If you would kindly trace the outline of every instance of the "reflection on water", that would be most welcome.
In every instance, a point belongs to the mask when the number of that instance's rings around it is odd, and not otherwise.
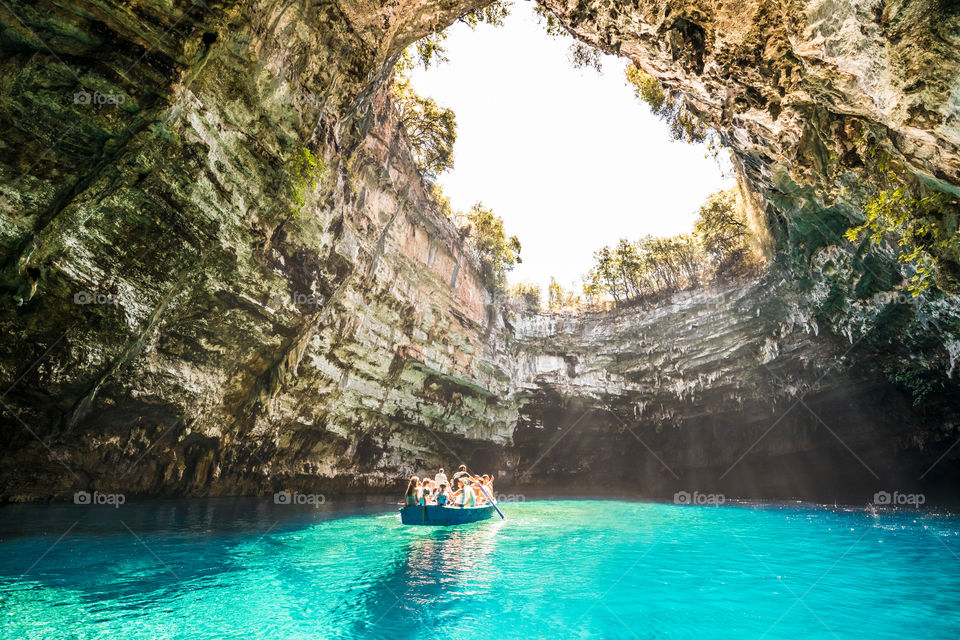
[[[345,614],[354,615],[362,609],[365,613],[356,617],[354,632],[360,635],[372,635],[396,638],[420,638],[424,629],[442,627],[447,619],[460,615],[458,603],[491,593],[494,574],[491,564],[499,528],[495,522],[484,522],[453,528],[418,528],[413,530],[399,557],[388,563],[388,570],[374,579],[375,586],[363,594],[360,601],[345,603],[341,608]]]

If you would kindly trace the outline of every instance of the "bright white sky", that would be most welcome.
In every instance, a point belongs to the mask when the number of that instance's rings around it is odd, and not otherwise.
[[[534,16],[532,2],[515,2],[503,27],[481,25],[473,31],[461,23],[449,28],[446,43],[449,61],[412,74],[416,91],[455,111],[458,128],[454,169],[441,175],[438,180],[455,209],[467,209],[479,199],[504,220],[508,235],[517,235],[522,243],[522,263],[511,272],[510,282],[533,281],[546,288],[551,276],[580,292],[582,276],[591,268],[593,251],[624,237],[634,240],[646,234],[669,235],[690,231],[698,207],[710,193],[733,185],[713,159],[705,158],[705,146],[670,141],[666,126],[635,98],[623,78],[624,61],[605,56],[602,76],[591,69],[573,69],[568,57],[570,38],[550,38]]]

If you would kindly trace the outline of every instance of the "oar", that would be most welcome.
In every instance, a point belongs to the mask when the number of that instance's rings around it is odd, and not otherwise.
[[[505,520],[505,516],[503,514],[497,506],[490,495],[486,491],[480,483],[477,483],[477,485],[500,516],[501,518]]]

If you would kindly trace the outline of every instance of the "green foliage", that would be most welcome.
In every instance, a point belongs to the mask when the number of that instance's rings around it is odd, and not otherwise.
[[[690,143],[714,142],[711,130],[703,121],[688,108],[686,103],[682,98],[670,95],[655,78],[647,74],[635,65],[629,65],[624,72],[627,84],[632,87],[637,98],[648,105],[653,113],[668,124],[669,130],[673,139]]]
[[[399,121],[406,132],[410,142],[415,164],[423,175],[433,178],[453,166],[453,147],[457,137],[455,114],[451,109],[441,107],[431,98],[419,96],[413,88],[408,75],[404,70],[409,62],[405,62],[403,67],[397,70],[391,89]]]
[[[864,223],[846,230],[845,237],[854,243],[862,238],[876,245],[889,241],[897,247],[898,261],[909,268],[909,291],[915,296],[937,284],[938,279],[949,289],[957,283],[944,282],[943,259],[956,263],[960,254],[960,239],[956,227],[956,214],[948,215],[945,209],[949,202],[945,194],[917,188],[910,189],[906,184],[892,185],[898,180],[896,171],[889,169],[882,172],[882,180],[887,188],[881,189],[868,198],[863,207]],[[881,160],[880,167],[888,167],[888,161]]]
[[[535,13],[549,36],[556,38],[570,36],[558,18],[548,9],[539,3],[534,5]]]
[[[541,288],[534,283],[520,282],[510,287],[508,291],[509,297],[523,301],[531,310],[538,311],[541,309]]]
[[[648,236],[635,243],[622,238],[614,247],[605,247],[594,253],[595,265],[585,277],[584,293],[592,299],[605,294],[617,303],[639,299],[647,296],[667,293],[699,284],[707,264],[706,258],[696,238],[691,233],[665,238]]]
[[[290,213],[295,219],[306,202],[307,194],[315,190],[318,183],[325,179],[326,167],[324,161],[307,148],[301,148],[294,156],[289,166],[288,173],[291,178],[293,192],[292,196],[293,204]]]
[[[572,66],[576,68],[592,68],[598,72],[602,71],[602,51],[573,38],[553,12],[538,3],[533,6],[540,22],[544,27],[548,36],[569,41],[569,47],[568,58]]]
[[[517,264],[522,262],[520,257],[521,243],[516,236],[506,236],[503,220],[480,202],[475,203],[467,212],[454,211],[451,203],[438,184],[434,183],[432,187],[432,195],[442,213],[455,220],[481,263],[482,275],[488,285],[496,292],[507,292],[507,273]],[[512,297],[521,297],[538,308],[540,304],[540,289],[534,285],[522,284],[515,287],[508,292]]]
[[[402,64],[411,65],[419,65],[426,69],[436,63],[442,63],[448,61],[447,54],[444,44],[448,35],[442,31],[435,33],[431,33],[410,45],[404,53],[405,60]],[[502,0],[498,0],[482,8],[463,13],[457,18],[458,22],[465,24],[472,29],[481,24],[489,24],[493,26],[502,26],[510,11],[510,3]]]
[[[447,35],[443,32],[429,34],[412,44],[401,54],[395,66],[391,89],[400,122],[404,128],[410,141],[415,163],[422,175],[432,179],[452,167],[454,162],[453,150],[457,135],[455,114],[452,110],[438,105],[432,98],[420,96],[411,85],[410,73],[417,65],[427,69],[433,64],[448,61],[444,45]],[[464,13],[458,17],[459,21],[473,28],[480,24],[502,25],[505,18],[509,13],[509,3],[499,0],[485,7]]]
[[[571,63],[575,68],[591,68],[598,72],[602,72],[602,56],[601,51],[578,41],[571,45],[568,56]]]
[[[558,283],[555,279],[551,278],[550,284],[548,286],[548,300],[547,305],[550,310],[559,311],[567,309],[572,310],[577,310],[583,306],[583,300],[572,291],[567,289]]]
[[[694,230],[701,241],[703,249],[712,260],[716,275],[722,277],[747,275],[755,266],[748,244],[750,233],[745,212],[738,204],[735,189],[713,193],[700,208],[698,218],[694,224]]]
[[[475,250],[483,268],[483,273],[489,285],[496,291],[506,291],[506,274],[517,264],[522,262],[520,256],[521,244],[517,236],[506,236],[502,219],[478,202],[465,214],[470,224],[469,241]]]
[[[459,17],[458,20],[472,28],[482,24],[487,24],[498,27],[503,25],[505,18],[510,15],[511,2],[502,0],[497,0],[482,8],[469,11]]]
[[[454,213],[451,201],[444,193],[441,187],[438,183],[432,183],[431,186],[432,195],[441,213],[449,218],[453,218],[455,214]]]
[[[594,254],[595,264],[584,279],[584,293],[591,304],[608,297],[618,303],[654,297],[700,284],[715,277],[740,277],[754,272],[757,266],[749,249],[750,234],[745,214],[738,205],[734,192],[730,190],[712,194],[701,208],[694,226],[695,233],[666,237],[648,236],[634,243],[622,238],[615,246],[603,247]]]
[[[905,363],[901,363],[886,368],[886,372],[889,379],[904,386],[912,394],[914,406],[922,406],[925,399],[942,391],[944,387],[944,379],[941,373],[924,368],[918,368],[916,364],[912,366]]]

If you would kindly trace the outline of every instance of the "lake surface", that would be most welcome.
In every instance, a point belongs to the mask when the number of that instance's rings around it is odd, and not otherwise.
[[[0,507],[0,638],[125,638],[248,638],[281,639],[362,638],[458,639],[547,638],[958,638],[960,632],[960,517],[931,511],[870,511],[803,504],[692,506],[601,500],[546,500],[501,505],[508,517],[454,528],[403,527],[387,501],[314,506],[275,505],[268,499],[129,502],[117,508],[85,505]]]

